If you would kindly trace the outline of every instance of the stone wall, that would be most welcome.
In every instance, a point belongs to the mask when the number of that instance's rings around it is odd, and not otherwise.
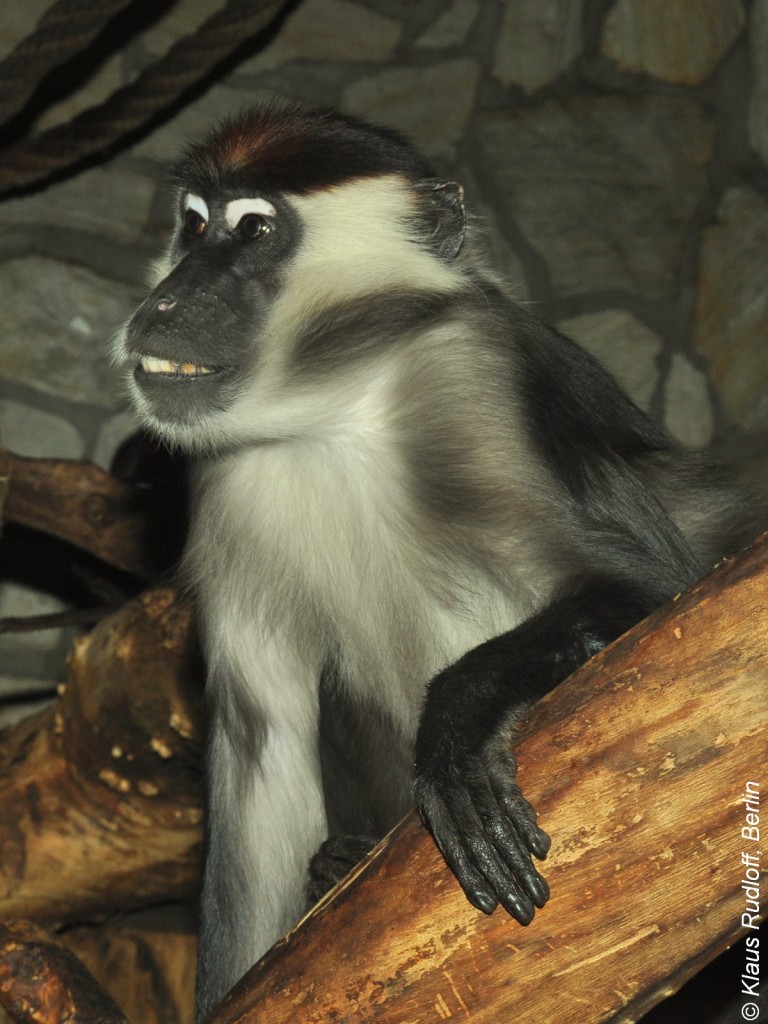
[[[685,443],[696,446],[768,431],[768,66],[768,0],[340,0],[303,0],[264,50],[244,60],[189,107],[109,163],[47,189],[0,205],[0,430],[3,444],[24,455],[92,458],[105,467],[134,422],[106,358],[107,339],[140,295],[144,267],[168,237],[168,201],[159,184],[165,163],[220,115],[269,96],[330,105],[396,126],[416,140],[440,171],[464,183],[469,203],[489,224],[495,255],[520,300],[576,337],[608,365],[636,398]],[[68,119],[128,80],[221,5],[213,0],[181,0],[164,17],[109,58],[78,91],[53,103],[40,119],[38,130]],[[6,687],[36,689],[62,675],[68,636],[51,632],[2,639],[0,674]],[[27,33],[52,0],[8,4],[0,20],[0,57]],[[56,609],[60,601],[9,579],[0,594],[0,616]]]

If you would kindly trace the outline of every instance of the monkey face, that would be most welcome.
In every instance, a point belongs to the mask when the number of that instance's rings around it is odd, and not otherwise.
[[[180,197],[176,235],[162,267],[168,271],[140,306],[116,340],[116,353],[121,364],[131,371],[131,391],[140,410],[163,432],[184,428],[228,408],[241,393],[258,357],[260,333],[280,286],[281,273],[299,239],[300,227],[289,205],[263,197],[226,192],[211,200],[187,191]]]

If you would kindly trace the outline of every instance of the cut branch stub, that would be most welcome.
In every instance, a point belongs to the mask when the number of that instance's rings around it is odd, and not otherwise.
[[[53,707],[4,731],[0,761],[0,888],[0,915],[54,922],[71,921],[155,902],[189,897],[197,886],[200,868],[202,789],[200,782],[200,662],[190,627],[191,607],[177,603],[171,589],[154,589],[103,621],[73,648],[68,681]]]
[[[78,958],[53,940],[51,936],[32,923],[25,921],[0,922],[0,1002],[16,1024],[128,1024],[127,1018],[111,998],[90,974]]]

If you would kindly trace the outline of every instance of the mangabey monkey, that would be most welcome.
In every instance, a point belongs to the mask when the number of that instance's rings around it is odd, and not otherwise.
[[[488,913],[500,904],[525,925],[549,893],[531,858],[544,858],[550,842],[516,784],[510,737],[526,709],[599,649],[700,576],[713,559],[746,539],[729,517],[732,500],[724,472],[673,446],[587,353],[516,305],[486,266],[476,228],[465,220],[462,188],[441,179],[396,133],[333,112],[267,108],[240,115],[189,150],[176,169],[177,227],[167,255],[156,266],[154,289],[115,341],[116,360],[129,371],[133,398],[146,424],[163,440],[196,454],[192,522],[182,575],[196,595],[208,670],[208,816],[199,983],[201,1017],[352,861],[415,803],[472,904]]]

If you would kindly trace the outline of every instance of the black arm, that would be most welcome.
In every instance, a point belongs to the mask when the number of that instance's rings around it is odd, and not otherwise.
[[[537,826],[535,811],[523,797],[515,779],[516,765],[511,749],[515,725],[529,707],[598,651],[643,618],[659,603],[631,585],[596,580],[581,588],[578,593],[561,598],[512,631],[483,643],[434,678],[428,689],[416,743],[415,799],[422,817],[471,903],[488,914],[500,903],[522,924],[527,924],[548,898],[548,885],[531,862],[531,854],[543,860],[550,846],[549,837]]]

